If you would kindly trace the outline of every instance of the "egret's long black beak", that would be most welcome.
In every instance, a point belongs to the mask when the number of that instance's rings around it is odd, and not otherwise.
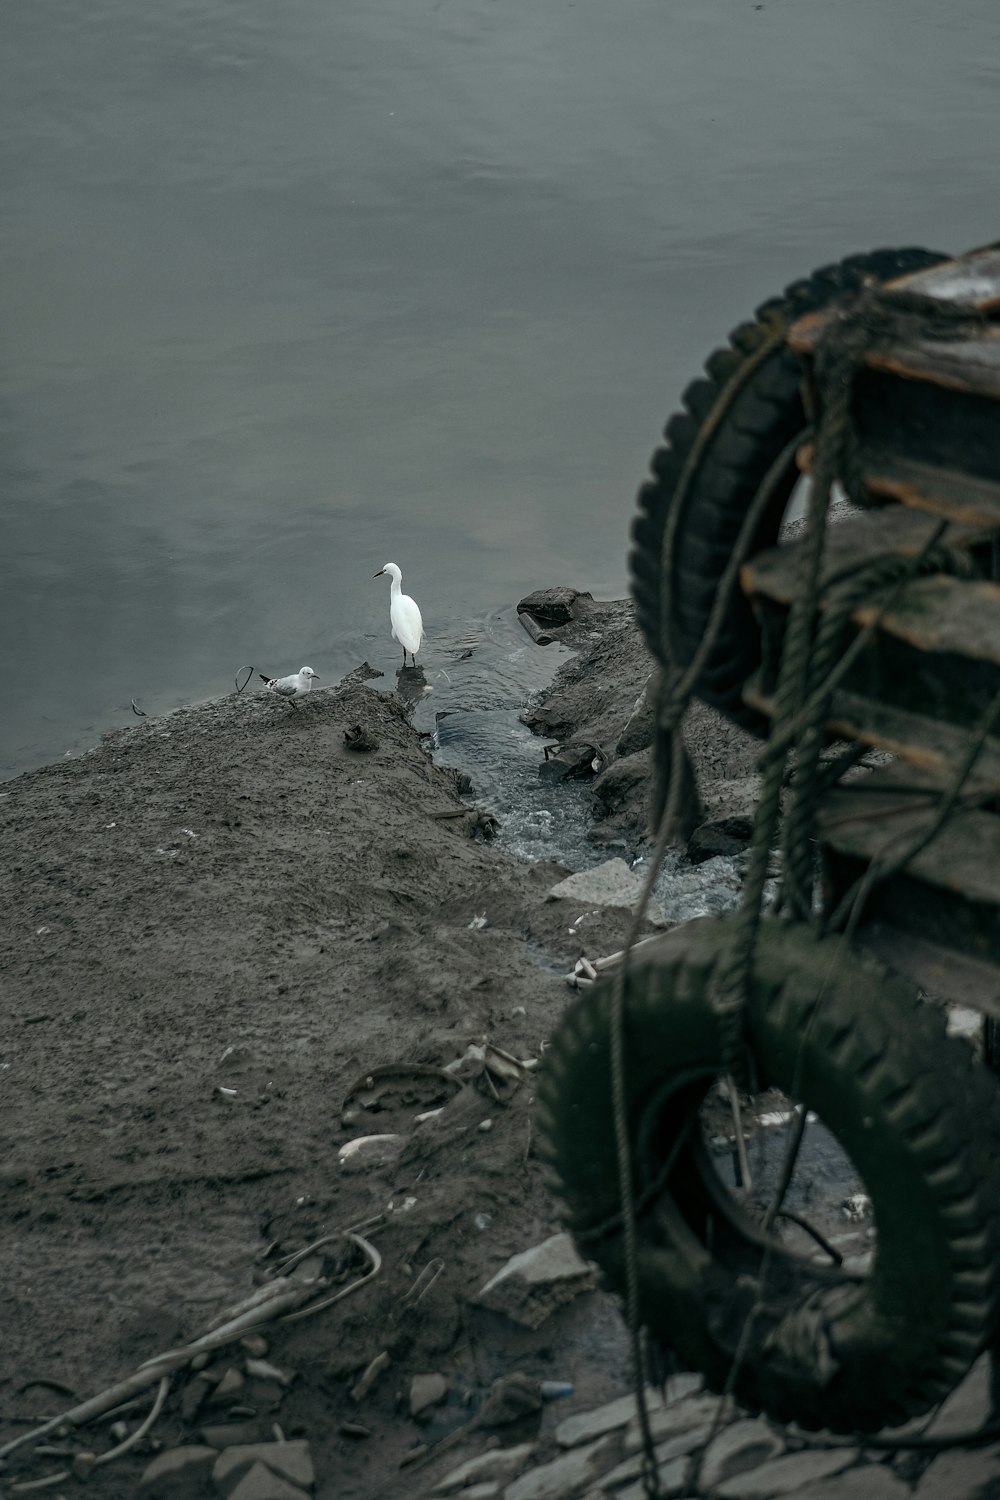
[[[373,579],[384,575],[385,569],[382,569],[373,576]]]

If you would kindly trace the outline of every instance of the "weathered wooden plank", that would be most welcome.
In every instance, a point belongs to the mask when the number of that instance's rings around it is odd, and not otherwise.
[[[938,265],[897,278],[887,284],[890,288],[919,294],[985,311],[1000,305],[1000,244],[990,244]]]
[[[938,1000],[946,1000],[970,1007],[994,1018],[1000,1018],[1000,966],[976,960],[912,932],[904,932],[882,921],[877,920],[861,927],[856,933],[854,943],[865,948]]]
[[[906,506],[928,511],[968,527],[1000,527],[1000,484],[972,476],[956,469],[927,464],[893,454],[878,451],[862,454],[862,466],[869,489],[875,494],[889,497]]]
[[[857,741],[868,746],[885,750],[932,778],[931,784],[942,784],[960,761],[968,744],[968,729],[853,692],[838,690],[833,695],[827,719],[827,729],[832,738]],[[1000,739],[991,736],[984,744],[969,780],[970,788],[987,793],[1000,794]],[[747,685],[743,695],[749,704],[770,717],[774,710],[774,696],[762,692],[756,680]]]
[[[888,289],[914,293],[988,314],[1000,308],[1000,245],[990,245],[926,269],[897,278],[885,284]],[[800,354],[812,355],[822,331],[840,309],[829,308],[808,314],[793,325],[788,334],[788,341]]]
[[[1000,398],[1000,330],[989,328],[974,338],[951,341],[916,341],[910,344],[873,351],[865,356],[865,363],[871,370],[880,370],[910,380],[918,381],[995,400]]]
[[[874,511],[853,513],[849,519],[827,529],[823,567],[823,584],[887,553],[913,557],[925,546],[939,522],[933,516],[911,507],[888,507]],[[741,587],[749,596],[762,595],[788,605],[797,590],[805,542],[801,539],[756,553],[740,570]],[[951,525],[941,537],[941,543],[968,551],[989,541],[992,527]],[[964,582],[960,588],[974,592],[978,607],[986,607],[993,629],[1000,627],[1000,588],[988,582]],[[922,585],[956,581],[935,578],[918,580],[907,586],[906,595]],[[957,602],[948,607],[951,614],[957,613]],[[906,613],[901,599],[898,612]]]
[[[1000,963],[1000,817],[988,812],[958,808],[926,848],[916,855],[901,872],[875,888],[868,907],[868,917],[879,916],[903,930],[958,949],[981,962]],[[897,785],[913,772],[894,768],[874,774],[865,782],[834,789],[825,797],[817,818],[829,899],[834,902],[874,860],[890,859],[930,825],[937,813],[938,795],[931,793],[926,799]]]

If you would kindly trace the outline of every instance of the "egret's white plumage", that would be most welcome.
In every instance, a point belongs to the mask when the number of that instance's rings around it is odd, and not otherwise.
[[[318,679],[318,675],[310,666],[304,666],[296,673],[280,678],[269,678],[263,673],[258,674],[270,690],[289,702],[308,693],[311,689],[313,680]]]
[[[414,658],[420,647],[424,632],[420,610],[413,598],[401,592],[401,569],[393,562],[387,562],[374,578],[388,574],[391,580],[390,599],[391,636],[400,643],[403,649],[405,667],[407,650]]]

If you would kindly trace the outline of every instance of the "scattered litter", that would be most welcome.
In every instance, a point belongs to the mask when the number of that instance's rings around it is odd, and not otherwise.
[[[351,1398],[357,1405],[367,1396],[380,1376],[391,1365],[391,1359],[388,1351],[384,1350],[372,1359],[359,1380],[352,1389],[350,1393]]]
[[[484,1231],[488,1229],[492,1226],[492,1216],[487,1213],[476,1213],[474,1220],[474,1224],[477,1230]]]
[[[415,1306],[424,1296],[444,1270],[444,1261],[436,1257],[425,1266],[410,1288],[398,1302],[398,1311],[402,1311]]]
[[[871,1211],[871,1200],[865,1193],[858,1193],[850,1196],[842,1202],[842,1210],[849,1221],[855,1222],[863,1220]]]
[[[379,1112],[395,1108],[434,1107],[445,1102],[463,1087],[462,1081],[452,1076],[456,1065],[446,1068],[414,1063],[386,1064],[368,1071],[356,1080],[347,1091],[341,1107],[341,1122],[348,1126],[358,1120],[362,1111]]]
[[[247,1375],[253,1378],[272,1381],[286,1388],[291,1385],[295,1377],[294,1372],[290,1373],[283,1371],[266,1360],[258,1358],[247,1358],[244,1367]]]
[[[493,1123],[492,1119],[486,1118],[478,1125],[477,1129],[479,1132],[486,1133],[492,1129]]]
[[[338,1148],[338,1160],[342,1163],[358,1158],[363,1158],[371,1164],[390,1160],[397,1152],[404,1138],[398,1134],[389,1133],[356,1137]]]
[[[237,1097],[238,1093],[236,1089],[228,1087],[218,1086],[216,1091],[225,1098],[233,1098]]]
[[[485,912],[484,912],[473,917],[468,924],[468,929],[473,930],[479,930],[483,928],[487,925],[487,920]]]
[[[544,1402],[570,1396],[576,1392],[573,1383],[547,1380],[540,1383],[540,1394]]]

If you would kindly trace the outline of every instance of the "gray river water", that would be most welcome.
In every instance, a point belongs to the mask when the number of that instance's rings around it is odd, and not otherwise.
[[[641,0],[281,0],[8,0],[0,50],[0,669],[4,678],[0,776],[60,757],[129,719],[132,696],[155,713],[227,690],[243,661],[283,673],[309,661],[328,682],[365,659],[393,670],[385,581],[370,576],[392,558],[424,611],[430,678],[530,588],[567,582],[609,597],[625,592],[627,531],[635,491],[663,419],[706,352],[760,299],[822,262],[888,242],[961,250],[1000,236],[995,143],[1000,103],[1000,12],[994,0]],[[442,731],[509,739],[504,756],[519,756],[506,707],[535,686],[530,650],[476,689],[481,718]]]

